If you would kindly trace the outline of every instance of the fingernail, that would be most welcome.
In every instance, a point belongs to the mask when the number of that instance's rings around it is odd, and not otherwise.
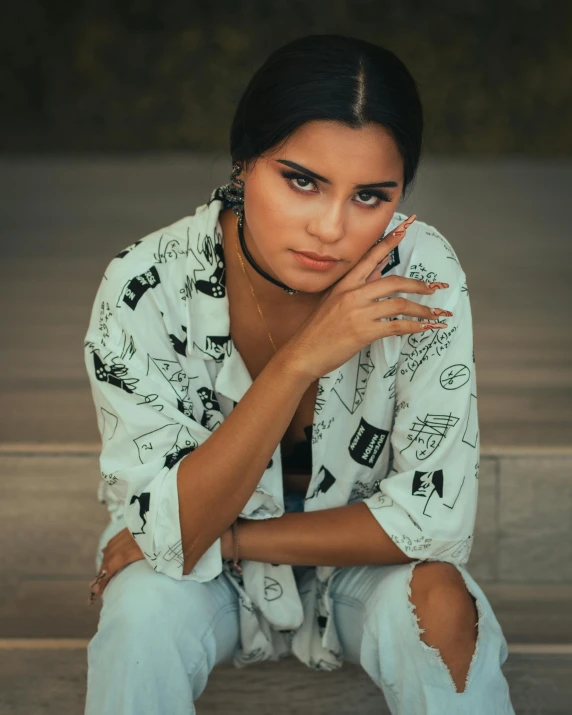
[[[435,329],[440,329],[448,327],[447,324],[443,323],[422,323],[422,330]]]
[[[448,283],[438,282],[429,282],[431,283],[427,283],[428,288],[432,290],[437,289],[441,289],[448,288],[449,284]]]
[[[407,229],[416,219],[416,215],[414,214],[408,219],[407,219],[404,225]]]
[[[453,313],[449,311],[437,308],[431,308],[430,311],[433,315],[438,316],[447,316],[449,317],[453,316]]]

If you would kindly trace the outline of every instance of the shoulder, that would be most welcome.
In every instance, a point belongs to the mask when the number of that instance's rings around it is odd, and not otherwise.
[[[439,230],[434,226],[417,218],[407,231],[406,235],[398,246],[392,263],[396,274],[425,281],[440,281],[448,283],[452,286],[465,281],[465,274],[455,250],[449,239]],[[392,218],[387,230],[391,230],[401,222],[407,218],[406,214],[396,212]]]
[[[197,207],[194,214],[182,218],[146,235],[124,248],[108,262],[96,293],[86,339],[97,339],[106,335],[113,340],[110,328],[114,325],[120,332],[127,327],[148,332],[150,324],[164,323],[171,329],[186,324],[186,304],[192,293],[190,284],[194,279],[195,272],[201,269],[205,252],[209,254],[218,240],[216,236],[219,206],[210,202]]]

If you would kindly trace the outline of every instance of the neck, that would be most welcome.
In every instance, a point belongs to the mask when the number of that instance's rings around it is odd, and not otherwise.
[[[320,300],[322,293],[309,293],[301,291],[294,294],[290,294],[261,275],[252,267],[241,249],[237,229],[237,216],[228,208],[220,213],[219,220],[223,233],[223,244],[225,260],[227,286],[232,285],[236,291],[239,285],[240,294],[249,295],[252,301],[252,296],[249,284],[244,274],[237,253],[241,256],[245,271],[263,311],[265,308],[280,312],[293,309],[301,310],[313,307]],[[257,265],[276,280],[281,280],[265,263],[252,239],[248,226],[244,224],[243,228],[245,241],[250,255]]]

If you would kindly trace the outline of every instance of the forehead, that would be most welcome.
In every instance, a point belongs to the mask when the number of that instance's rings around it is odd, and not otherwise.
[[[301,126],[289,137],[287,142],[270,156],[270,159],[285,158],[295,161],[333,181],[337,179],[357,183],[371,183],[384,180],[402,181],[403,172],[403,161],[396,144],[389,130],[380,125],[371,123],[360,129],[353,129],[339,122],[327,121],[311,121]]]

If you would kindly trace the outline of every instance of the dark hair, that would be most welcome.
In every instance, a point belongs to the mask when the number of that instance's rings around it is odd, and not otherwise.
[[[230,150],[232,162],[255,163],[259,156],[283,142],[300,126],[312,120],[334,120],[357,130],[371,121],[383,126],[391,133],[404,160],[404,183],[402,195],[414,179],[420,159],[423,128],[423,110],[415,81],[403,63],[394,53],[382,47],[360,39],[333,34],[305,36],[294,40],[274,51],[252,77],[237,106],[230,132]]]

